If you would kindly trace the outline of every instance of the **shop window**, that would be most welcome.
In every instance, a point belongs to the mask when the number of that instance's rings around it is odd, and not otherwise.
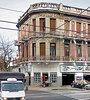
[[[36,83],[40,83],[41,81],[41,74],[39,73],[34,73],[34,82]]]
[[[82,46],[80,45],[75,46],[77,47],[77,57],[82,57]]]
[[[56,31],[56,19],[51,18],[50,21],[50,32]]]
[[[50,56],[56,56],[56,43],[50,43]]]
[[[51,72],[50,75],[50,82],[52,83],[56,83],[57,81],[57,72]]]
[[[70,54],[70,45],[69,44],[65,44],[65,56],[69,56]]]
[[[44,32],[45,30],[45,18],[40,18],[40,31]]]

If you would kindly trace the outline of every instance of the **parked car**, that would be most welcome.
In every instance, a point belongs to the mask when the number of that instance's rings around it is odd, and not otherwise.
[[[75,82],[74,80],[71,84],[71,87],[81,88],[86,87],[84,86],[88,84],[89,83],[85,80],[82,80],[78,81]]]
[[[89,90],[90,90],[90,84],[86,85],[85,85],[84,89]]]

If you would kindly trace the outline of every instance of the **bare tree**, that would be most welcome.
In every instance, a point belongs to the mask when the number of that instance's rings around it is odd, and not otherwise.
[[[4,70],[8,70],[8,65],[10,64],[12,56],[15,50],[14,47],[14,42],[12,41],[7,40],[9,39],[2,38],[0,35],[0,57],[3,58],[3,66],[1,66]]]

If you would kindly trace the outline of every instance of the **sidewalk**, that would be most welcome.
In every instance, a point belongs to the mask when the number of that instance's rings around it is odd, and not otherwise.
[[[46,88],[42,87],[30,86],[29,85],[28,90],[38,90],[42,91],[53,90],[69,90],[76,89],[78,88],[73,88],[70,86],[57,87],[44,87]]]

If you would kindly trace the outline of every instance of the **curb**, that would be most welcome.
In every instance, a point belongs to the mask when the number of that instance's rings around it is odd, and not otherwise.
[[[28,87],[28,90],[36,90],[40,91],[38,90],[42,91],[53,90],[74,90],[75,89],[76,91],[76,88],[46,88],[48,87],[44,88],[37,88],[33,87],[35,88],[30,87],[32,88]]]

